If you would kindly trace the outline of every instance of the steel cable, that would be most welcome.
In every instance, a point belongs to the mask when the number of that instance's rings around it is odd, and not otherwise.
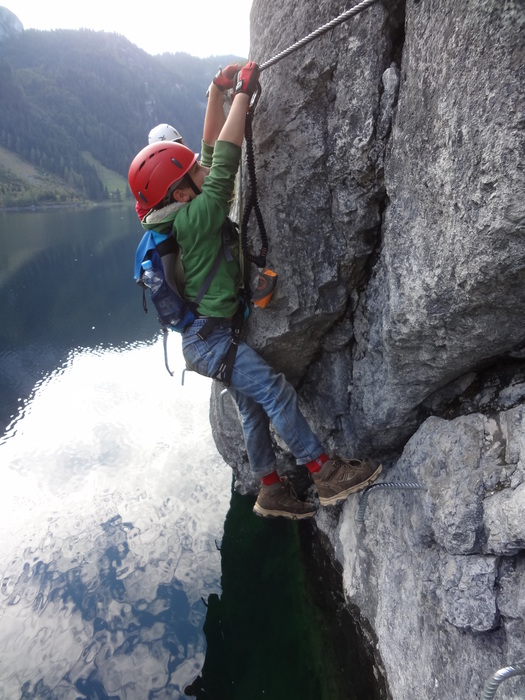
[[[261,72],[312,41],[353,16],[358,14],[377,2],[379,0],[363,0],[363,1],[344,12],[340,15],[303,38],[259,66]]]

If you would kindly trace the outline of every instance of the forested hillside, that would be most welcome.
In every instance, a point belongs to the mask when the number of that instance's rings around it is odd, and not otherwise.
[[[56,200],[75,198],[99,201],[123,196],[121,189],[109,190],[104,172],[112,171],[125,180],[131,159],[146,143],[150,128],[161,122],[171,123],[183,134],[186,144],[199,151],[206,100],[205,93],[218,66],[233,61],[233,56],[201,59],[180,53],[151,56],[120,35],[88,30],[62,30],[48,31],[26,30],[0,40],[0,145],[36,167],[40,174],[50,173],[62,179],[68,192],[57,195]],[[31,204],[52,200],[57,189],[29,192],[0,154],[0,206]]]

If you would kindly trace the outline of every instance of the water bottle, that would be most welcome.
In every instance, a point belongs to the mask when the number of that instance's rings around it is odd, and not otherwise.
[[[195,316],[185,300],[168,285],[161,271],[153,267],[152,260],[147,260],[142,263],[143,274],[141,279],[144,285],[150,289],[151,299],[157,312],[159,321],[163,327],[173,326],[177,330],[181,330],[194,320]]]
[[[162,275],[157,269],[153,268],[151,260],[147,260],[142,263],[143,273],[142,280],[145,285],[150,288],[152,294],[159,290],[164,280]]]

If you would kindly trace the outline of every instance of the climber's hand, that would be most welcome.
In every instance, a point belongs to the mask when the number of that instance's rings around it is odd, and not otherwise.
[[[240,69],[240,67],[238,63],[234,64],[230,64],[223,69],[220,67],[212,82],[222,91],[234,88],[234,80]]]
[[[259,72],[260,74],[259,66],[254,62],[249,62],[238,72],[235,85],[235,94],[247,94],[250,98],[256,90],[258,86]]]

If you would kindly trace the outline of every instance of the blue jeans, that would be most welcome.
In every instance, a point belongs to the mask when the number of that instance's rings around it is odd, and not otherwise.
[[[227,389],[236,402],[241,415],[245,443],[251,468],[255,475],[260,478],[274,470],[276,460],[270,437],[269,426],[271,422],[294,456],[298,464],[304,464],[318,458],[323,452],[323,447],[310,428],[299,409],[295,390],[282,373],[275,372],[246,342],[241,342],[238,347],[230,385]],[[187,367],[207,377],[214,377],[229,346],[231,338],[231,327],[229,322],[223,320],[204,341],[196,335],[207,319],[197,319],[183,335],[182,348]]]

